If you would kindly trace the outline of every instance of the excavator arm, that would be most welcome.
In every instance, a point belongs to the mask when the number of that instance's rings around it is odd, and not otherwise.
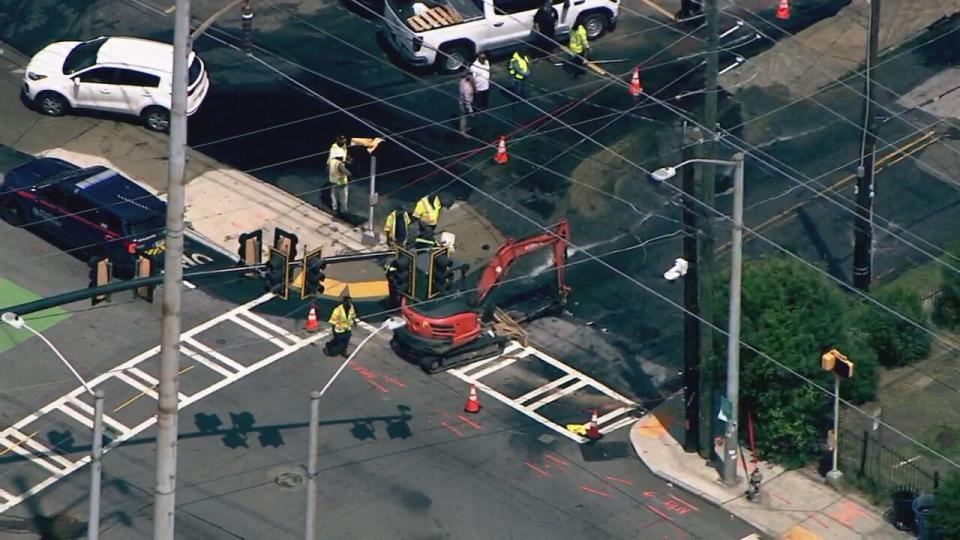
[[[508,240],[497,252],[482,272],[477,288],[477,293],[474,305],[480,305],[491,291],[502,282],[511,266],[517,259],[540,249],[547,247],[552,247],[557,280],[557,289],[562,298],[569,292],[569,288],[565,282],[564,277],[566,262],[566,244],[569,240],[570,234],[570,227],[567,219],[562,219],[551,228],[550,232],[528,237],[520,240]]]

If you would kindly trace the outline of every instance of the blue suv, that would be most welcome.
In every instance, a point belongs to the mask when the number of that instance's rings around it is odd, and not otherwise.
[[[166,204],[131,180],[112,170],[101,166],[82,168],[60,159],[41,158],[12,169],[6,174],[0,187],[0,216],[10,224],[27,228],[86,261],[91,257],[108,257],[113,264],[114,273],[122,277],[132,276],[137,254],[157,255],[163,250]]]

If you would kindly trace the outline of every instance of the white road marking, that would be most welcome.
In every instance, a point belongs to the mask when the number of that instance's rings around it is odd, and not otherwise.
[[[448,373],[477,388],[501,402],[555,431],[578,443],[587,443],[588,439],[572,433],[563,426],[537,412],[539,408],[570,395],[581,389],[589,388],[603,394],[621,406],[598,417],[598,425],[601,433],[606,434],[630,425],[644,412],[639,405],[596,380],[576,370],[545,352],[530,346],[525,347],[513,340],[505,349],[501,355],[459,368],[449,369]],[[534,389],[519,397],[512,398],[480,381],[480,379],[508,366],[528,361],[542,361],[561,371],[563,375]],[[538,400],[527,405],[534,399]]]
[[[251,309],[273,298],[272,294],[266,294],[247,303],[230,310],[182,333],[180,341],[188,346],[181,348],[184,353],[221,374],[221,379],[189,396],[181,393],[178,406],[181,410],[202,399],[299,350],[328,336],[328,332],[317,333],[303,339],[296,337],[285,342],[278,338],[287,331],[271,323],[262,324],[258,315],[255,320],[261,327],[251,333],[279,344],[280,350],[248,366],[244,366],[219,352],[211,350],[193,337],[225,321],[238,323],[245,328],[254,324],[240,319],[241,314],[246,317]],[[77,422],[84,429],[92,428],[93,407],[78,398],[86,393],[84,387],[78,387],[0,432],[0,451],[12,451],[50,472],[49,476],[16,495],[0,489],[0,515],[15,506],[89,463],[89,453],[75,461],[71,461],[24,434],[21,430],[50,413],[58,411]],[[91,389],[113,379],[121,381],[136,391],[157,400],[157,393],[150,388],[158,384],[157,379],[136,366],[158,355],[161,347],[157,346],[138,355],[119,366],[90,380]],[[104,454],[154,425],[156,421],[156,415],[148,416],[131,428],[105,414],[103,423],[118,434],[103,449]]]

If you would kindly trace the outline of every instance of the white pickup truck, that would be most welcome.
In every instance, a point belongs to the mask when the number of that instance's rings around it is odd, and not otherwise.
[[[506,50],[533,39],[533,18],[544,0],[385,0],[382,30],[386,42],[411,64],[417,66],[435,66],[442,72],[452,73],[469,64],[478,52],[497,52]],[[584,24],[589,38],[594,39],[613,29],[619,13],[619,0],[553,0],[553,5],[558,17],[556,33],[561,44],[575,22]]]

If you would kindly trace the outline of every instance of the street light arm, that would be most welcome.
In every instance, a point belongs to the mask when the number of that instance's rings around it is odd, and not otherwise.
[[[712,164],[717,165],[734,166],[738,166],[740,162],[736,161],[728,160],[722,160],[703,158],[696,158],[692,159],[686,160],[672,167],[675,169],[678,169],[689,164],[696,163]]]
[[[33,334],[38,337],[47,345],[78,380],[86,391],[92,396],[95,394],[86,382],[70,363],[51,342],[46,337],[26,323],[23,323],[23,327]]]

